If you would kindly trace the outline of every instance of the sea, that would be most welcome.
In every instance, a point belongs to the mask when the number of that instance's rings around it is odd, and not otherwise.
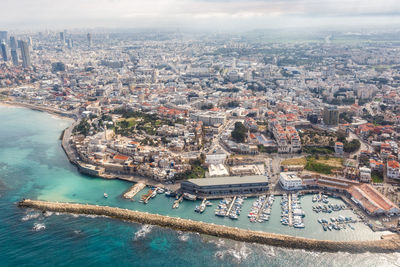
[[[61,131],[71,125],[71,121],[41,112],[18,107],[0,106],[0,266],[194,266],[400,266],[400,253],[376,254],[372,253],[352,254],[343,252],[337,253],[316,252],[275,247],[235,241],[191,233],[115,220],[103,217],[63,214],[49,212],[43,213],[34,210],[18,208],[16,203],[24,198],[63,202],[86,203],[113,206],[243,228],[322,239],[337,240],[358,240],[379,239],[382,233],[373,233],[365,224],[358,223],[354,225],[355,230],[349,229],[338,231],[324,232],[316,218],[327,218],[339,215],[318,215],[312,212],[311,196],[303,196],[302,205],[306,213],[304,229],[294,229],[279,224],[280,214],[279,196],[275,201],[270,222],[250,224],[247,214],[254,199],[245,200],[242,213],[238,221],[214,216],[214,207],[208,207],[203,214],[194,213],[194,207],[200,203],[184,201],[178,209],[172,209],[172,199],[159,195],[146,205],[138,201],[140,195],[146,193],[146,189],[141,192],[135,201],[121,199],[121,194],[131,187],[130,183],[118,180],[105,180],[82,175],[69,162],[60,145]],[[347,210],[339,214],[346,216],[356,216]],[[331,203],[341,203],[336,199],[330,199]],[[106,199],[103,195],[104,191],[110,196]],[[215,207],[219,201],[212,201]]]

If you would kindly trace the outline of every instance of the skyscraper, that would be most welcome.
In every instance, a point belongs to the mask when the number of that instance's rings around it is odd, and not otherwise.
[[[59,34],[60,36],[60,40],[62,45],[66,44],[65,43],[65,36],[64,32],[60,32]]]
[[[16,50],[17,48],[17,44],[16,40],[14,36],[10,36],[10,46],[11,50]]]
[[[90,33],[87,34],[88,47],[90,48],[92,45],[92,37]]]
[[[16,66],[18,65],[18,56],[16,48],[14,51],[12,48],[11,52],[11,56],[13,64]]]
[[[3,41],[0,46],[1,50],[2,57],[4,61],[8,61],[7,48],[5,42]]]
[[[5,41],[6,43],[7,39],[7,33],[8,35],[7,31],[0,31],[0,44],[1,42],[1,41]]]
[[[27,42],[20,40],[19,39],[18,44],[21,50],[22,64],[22,65],[24,68],[28,68],[31,64],[30,56],[29,47],[27,43]]]
[[[10,36],[10,42],[11,54],[11,58],[14,65],[18,65],[18,57],[17,48],[17,44],[16,40],[14,36]]]

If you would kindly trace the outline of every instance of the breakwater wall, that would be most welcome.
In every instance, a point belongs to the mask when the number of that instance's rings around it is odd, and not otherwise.
[[[238,241],[255,243],[290,248],[332,252],[343,251],[356,253],[367,252],[400,252],[400,236],[396,234],[389,235],[380,240],[364,241],[336,241],[318,240],[264,232],[236,228],[190,220],[153,214],[106,206],[50,202],[34,200],[24,200],[18,203],[19,207],[33,208],[38,210],[45,211],[104,216],[127,221],[144,224],[150,224],[182,231],[195,232]]]

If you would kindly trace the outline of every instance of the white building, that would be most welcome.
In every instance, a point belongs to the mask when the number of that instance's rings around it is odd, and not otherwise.
[[[400,179],[400,163],[396,161],[388,161],[387,164],[387,177],[391,179]]]
[[[286,190],[295,190],[302,189],[303,186],[302,179],[298,177],[296,173],[294,172],[283,172],[281,173],[280,174],[280,178],[279,182],[282,188]]]
[[[367,183],[371,182],[371,169],[366,167],[362,167],[359,169],[360,173],[360,180],[361,182],[365,182]]]

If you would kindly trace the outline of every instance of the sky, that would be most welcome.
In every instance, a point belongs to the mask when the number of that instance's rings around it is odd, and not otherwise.
[[[0,28],[22,29],[37,28],[89,28],[93,27],[116,28],[164,28],[173,27],[207,29],[219,29],[246,30],[267,28],[331,26],[372,25],[400,25],[400,0],[276,0],[135,0],[0,0]]]

